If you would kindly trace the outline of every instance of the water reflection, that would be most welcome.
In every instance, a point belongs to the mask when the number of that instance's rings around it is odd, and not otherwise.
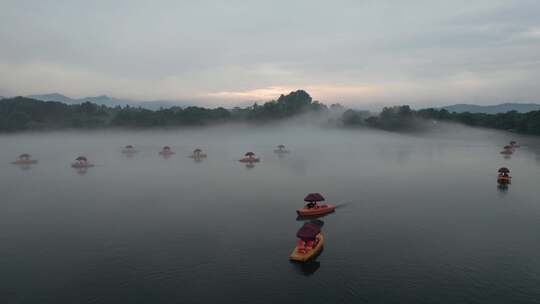
[[[80,175],[85,175],[88,171],[88,167],[78,167],[80,168],[75,168],[76,173]]]
[[[321,265],[320,261],[314,260],[312,260],[305,263],[299,263],[291,262],[293,268],[301,274],[306,276],[310,276],[314,274],[314,273],[318,271]],[[321,255],[324,250],[324,248],[322,248],[317,254],[314,258],[315,259],[319,256]]]
[[[506,194],[506,192],[507,192],[509,188],[507,183],[498,183],[497,188],[501,194]]]
[[[218,297],[249,303],[268,303],[321,302],[338,294],[341,302],[353,303],[374,298],[386,303],[399,303],[404,297],[415,303],[427,302],[444,293],[446,303],[461,302],[464,296],[474,295],[477,302],[490,303],[498,302],[511,303],[516,297],[534,303],[540,290],[538,267],[519,267],[537,258],[540,247],[535,231],[540,207],[536,202],[539,194],[540,164],[531,152],[540,152],[540,139],[533,150],[525,148],[507,163],[493,146],[492,141],[507,142],[506,135],[488,137],[481,131],[466,132],[465,139],[448,138],[443,134],[421,140],[398,134],[295,129],[278,132],[262,129],[227,133],[211,129],[178,132],[58,133],[0,137],[2,168],[0,175],[4,187],[0,220],[7,233],[2,234],[2,246],[8,249],[1,259],[4,286],[13,293],[27,288],[25,282],[13,279],[13,274],[32,278],[33,293],[24,294],[27,303],[76,302],[77,295],[57,292],[55,286],[75,286],[82,299],[91,299],[96,294],[104,295],[101,302],[113,302],[129,293],[132,286],[147,286],[149,293],[141,302],[160,302],[153,295],[172,298],[181,294],[201,297],[192,302],[213,303]],[[305,263],[288,263],[288,257],[295,247],[297,228],[313,219],[297,218],[295,197],[313,189],[327,193],[341,203],[334,214],[323,218],[325,243],[318,256]],[[250,171],[237,161],[241,153],[279,141],[282,135],[286,142],[295,142],[294,150],[280,162],[271,149],[264,150],[265,163]],[[100,168],[71,171],[66,161],[72,158],[74,151],[82,151],[99,160]],[[41,163],[24,173],[10,164],[22,149],[38,155]],[[518,180],[509,192],[510,185],[497,185],[495,172],[499,165],[509,165]],[[212,157],[199,166],[188,158],[191,144],[208,147]],[[127,138],[141,146],[134,159],[127,160],[117,145]],[[160,159],[158,142],[177,144],[179,156],[169,160]],[[404,167],[397,163],[398,152],[409,145],[413,153]],[[404,278],[421,287],[378,293],[402,285]],[[52,283],[39,275],[38,271],[58,274]],[[264,242],[250,231],[264,225]],[[89,188],[100,189],[98,196],[71,194],[87,192]],[[460,218],[460,225],[447,225],[449,218]],[[314,290],[321,282],[328,290],[323,294]],[[43,253],[44,247],[58,256],[55,260]],[[125,280],[133,268],[137,271],[127,285]],[[217,287],[215,296],[203,292]],[[440,294],[424,290],[421,286],[429,286]],[[483,282],[480,287],[470,283],[472,279]],[[464,236],[456,247],[456,234]],[[494,271],[493,261],[512,261],[498,264]],[[455,284],[448,284],[449,275]]]
[[[335,213],[336,212],[333,212],[329,213],[321,215],[310,215],[312,216],[306,215],[298,215],[296,218],[297,221],[301,221],[306,222],[310,221],[314,222],[318,222],[323,223],[319,225],[321,225],[321,228],[324,223],[322,220],[318,220],[318,219],[326,217]]]
[[[130,145],[126,145],[122,150],[122,154],[126,156],[127,158],[131,158],[139,151],[137,150],[136,150],[134,146]]]
[[[160,152],[159,153],[164,159],[168,159],[169,158],[176,153],[170,148],[172,147],[169,146],[164,146]]]
[[[32,166],[29,164],[16,164],[22,171],[26,171],[31,169]]]
[[[126,158],[132,158],[139,152],[133,148],[129,149],[127,148],[123,148],[121,152]]]

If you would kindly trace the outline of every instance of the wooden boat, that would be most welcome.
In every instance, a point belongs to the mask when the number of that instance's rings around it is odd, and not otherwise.
[[[521,146],[515,141],[510,141],[510,143],[509,143],[512,148],[518,148]]]
[[[310,260],[316,256],[320,252],[323,247],[324,243],[324,238],[322,234],[323,233],[319,233],[314,241],[308,241],[298,240],[295,248],[290,256],[290,260],[298,262],[306,262]]]
[[[172,149],[168,146],[164,146],[166,147],[163,147],[161,151],[159,153],[160,155],[165,156],[170,156],[175,154],[175,152],[171,150]]]
[[[29,154],[21,154],[17,160],[12,163],[14,164],[21,165],[25,165],[36,164],[37,162],[37,160],[33,160]]]
[[[133,154],[138,152],[132,145],[128,145],[126,146],[122,149],[122,153],[127,154]]]
[[[335,210],[336,206],[328,204],[319,205],[318,202],[326,200],[320,193],[309,193],[304,199],[305,202],[308,202],[305,207],[298,209],[297,212],[299,216],[305,216],[305,217],[322,215],[330,213]]]
[[[189,156],[190,158],[197,159],[202,159],[207,157],[207,154],[203,153],[201,149],[195,149],[193,152],[193,154]]]
[[[246,157],[241,159],[238,161],[245,163],[255,163],[260,162],[260,159],[258,158],[253,157],[253,158]]]
[[[497,181],[499,182],[497,183],[505,184],[509,184],[511,181],[511,177],[509,176],[498,176]]]
[[[260,159],[256,157],[255,158],[255,153],[251,152],[247,152],[242,159],[238,160],[241,162],[246,163],[256,163],[260,161]]]
[[[274,153],[279,154],[286,154],[290,152],[290,151],[286,149],[284,145],[279,145],[277,149],[274,150]]]
[[[321,232],[321,226],[323,223],[322,221],[305,223],[297,232],[297,236],[299,239],[293,251],[289,257],[291,261],[302,262],[306,262],[316,257],[318,253],[322,250],[324,243],[324,238]]]
[[[71,164],[71,167],[79,169],[83,168],[87,168],[94,167],[94,164],[89,163],[86,157],[82,156],[78,156],[80,157],[77,157],[75,162]]]
[[[510,171],[507,167],[501,167],[498,171],[499,174],[497,179],[498,183],[503,184],[509,184],[511,181],[511,176],[507,175],[511,172]]]
[[[316,205],[310,208],[306,207],[297,210],[298,215],[301,216],[306,217],[324,215],[335,211],[336,206],[327,204],[322,204],[324,205]]]

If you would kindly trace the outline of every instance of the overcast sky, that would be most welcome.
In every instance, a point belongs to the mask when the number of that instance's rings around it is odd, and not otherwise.
[[[540,101],[540,1],[472,0],[462,1],[414,0],[404,1],[366,0],[336,1],[252,0],[90,1],[0,0],[0,95],[6,96],[58,92],[74,97],[105,94],[123,98],[196,100],[202,103],[230,105],[255,100],[268,100],[298,88],[306,89],[314,98],[326,103],[338,102],[355,107],[409,103],[416,106],[461,103],[491,104],[509,101]]]

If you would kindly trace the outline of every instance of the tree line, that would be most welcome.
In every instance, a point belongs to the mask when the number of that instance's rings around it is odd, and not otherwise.
[[[109,107],[88,102],[80,104],[70,105],[58,102],[46,102],[23,97],[18,97],[0,100],[0,131],[40,130],[45,129],[78,128],[133,127],[164,127],[187,126],[199,126],[215,124],[226,122],[267,122],[291,117],[302,113],[313,112],[323,112],[328,109],[325,105],[313,100],[309,94],[301,89],[285,95],[281,95],[277,100],[273,100],[260,105],[256,103],[251,106],[243,108],[226,109],[222,107],[212,109],[194,106],[188,107],[173,107],[154,111],[138,107]]]
[[[366,116],[364,112],[350,110],[346,111],[343,116],[343,124],[347,126],[364,126],[393,131],[409,131],[424,130],[431,127],[433,121],[441,121],[454,122],[470,126],[496,129],[526,134],[540,135],[540,111],[533,111],[525,113],[520,113],[516,111],[510,111],[505,113],[491,114],[466,112],[462,113],[450,112],[444,109],[436,109],[432,108],[417,110],[412,110],[408,105],[403,106],[385,107],[379,115],[370,115]]]
[[[282,96],[275,100],[242,108],[227,109],[220,107],[212,109],[201,107],[174,107],[152,111],[138,107],[109,107],[88,102],[72,105],[56,102],[46,102],[23,97],[18,97],[0,100],[0,132],[7,132],[25,130],[42,130],[47,129],[125,127],[136,128],[190,126],[200,126],[231,122],[267,123],[296,116],[305,113],[317,113],[316,119],[325,119],[329,122],[348,127],[368,127],[386,130],[403,132],[419,130],[431,127],[433,121],[447,121],[460,123],[471,126],[491,128],[529,134],[540,135],[540,111],[521,113],[514,111],[497,114],[471,113],[451,113],[444,109],[430,109],[413,110],[408,105],[390,107],[386,107],[377,115],[365,111],[347,110],[338,104],[334,104],[329,107],[313,99],[308,93],[302,90],[298,90]],[[340,114],[337,120],[331,115],[323,115],[331,112]]]

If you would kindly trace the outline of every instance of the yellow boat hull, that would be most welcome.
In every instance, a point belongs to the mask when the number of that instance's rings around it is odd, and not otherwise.
[[[298,246],[296,246],[290,256],[290,260],[298,262],[304,262],[308,261],[313,258],[322,250],[324,242],[324,238],[322,234],[320,233],[319,233],[316,238],[317,238],[317,245],[310,250],[306,252],[304,252],[300,251]]]

